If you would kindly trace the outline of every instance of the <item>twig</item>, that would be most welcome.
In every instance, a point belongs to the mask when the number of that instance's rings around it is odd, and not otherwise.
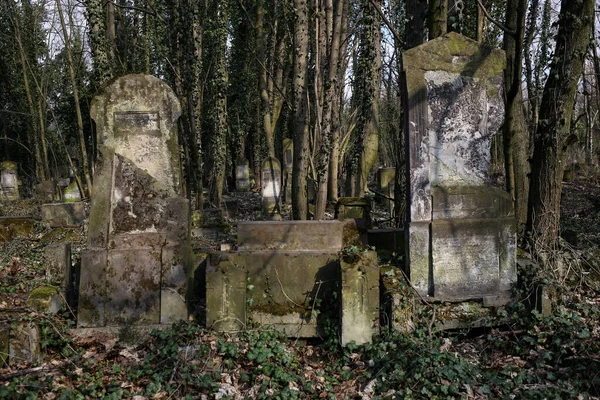
[[[481,2],[481,0],[476,0],[484,15],[487,19],[502,30],[504,31],[504,33],[514,37],[515,35],[516,37],[516,32],[512,30],[509,29],[501,23],[496,20],[492,17],[491,16],[487,10]]]
[[[64,362],[59,365],[50,367],[46,366],[35,367],[28,369],[20,370],[12,373],[4,374],[0,375],[0,381],[6,381],[16,377],[33,374],[53,372],[57,370],[60,366],[64,365]]]
[[[431,319],[428,325],[428,336],[431,337],[432,329],[433,325],[435,321],[436,315],[436,308],[434,305],[433,310],[433,311]]]
[[[295,305],[301,308],[304,306],[295,302],[287,295],[279,278],[277,270],[275,268],[275,271],[276,277],[278,281],[282,292],[286,299]]]

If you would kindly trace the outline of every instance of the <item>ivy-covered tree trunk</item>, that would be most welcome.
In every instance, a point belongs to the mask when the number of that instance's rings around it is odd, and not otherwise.
[[[327,0],[325,3],[326,20],[327,26],[326,32],[330,38],[327,40],[326,61],[324,75],[324,95],[323,110],[321,124],[321,143],[318,155],[317,172],[317,194],[314,220],[319,220],[324,219],[325,209],[327,204],[328,194],[328,184],[330,160],[332,153],[334,140],[333,133],[333,107],[335,107],[335,98],[339,96],[339,86],[335,83],[337,78],[340,52],[342,25],[342,18],[344,6],[343,0],[335,0],[335,6],[332,0]]]
[[[538,128],[534,138],[534,152],[532,162],[527,228],[534,251],[541,252],[556,247],[560,224],[560,204],[563,175],[567,148],[573,143],[575,138],[571,135],[570,127],[577,88],[591,36],[592,18],[593,20],[595,0],[562,0],[559,18],[559,25],[554,55],[550,68],[549,76],[545,86],[541,102]]]
[[[209,200],[217,208],[221,206],[224,181],[226,168],[227,121],[227,95],[228,77],[226,67],[227,38],[228,34],[227,3],[217,0],[211,0],[208,5],[205,35],[204,39],[206,55],[207,80],[206,85],[207,93],[204,110],[206,122],[205,134],[208,140],[207,165]]]
[[[381,37],[379,16],[374,7],[381,7],[380,1],[361,0],[362,20],[360,26],[360,34],[359,54],[357,59],[355,92],[353,94],[358,112],[356,135],[350,155],[350,173],[347,183],[347,192],[352,196],[362,196],[367,188],[367,181],[368,175],[377,158],[379,138],[379,106],[380,84],[381,54]]]
[[[430,0],[427,18],[427,22],[429,34],[429,40],[434,39],[446,33],[447,31],[448,4],[448,0]]]
[[[307,193],[307,181],[309,158],[308,97],[306,83],[308,44],[309,39],[308,32],[308,6],[306,0],[294,0],[294,21],[293,25],[294,59],[293,76],[294,104],[293,130],[292,134],[294,147],[292,186],[292,215],[294,220],[306,220],[308,216]]]
[[[89,31],[89,38],[90,48],[92,55],[93,69],[92,78],[93,76],[92,90],[101,86],[110,79],[112,74],[109,59],[106,36],[106,25],[103,8],[104,1],[100,0],[86,0],[86,12]]]
[[[406,48],[416,47],[424,42],[424,26],[426,15],[428,9],[427,0],[406,0],[405,7],[407,24],[406,29]]]
[[[504,35],[504,48],[507,60],[507,66],[504,73],[506,93],[506,106],[505,121],[503,129],[504,159],[505,163],[506,189],[512,196],[517,224],[518,233],[522,236],[526,223],[529,185],[528,178],[529,166],[528,159],[529,139],[522,101],[522,89],[521,84],[522,70],[524,29],[527,0],[508,0],[506,11],[506,27],[515,33]]]

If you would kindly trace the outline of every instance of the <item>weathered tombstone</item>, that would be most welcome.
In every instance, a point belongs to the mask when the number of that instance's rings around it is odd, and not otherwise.
[[[49,284],[58,286],[63,294],[67,297],[71,289],[71,242],[60,242],[51,244],[45,247],[44,252],[44,266],[46,282]]]
[[[19,182],[17,172],[17,163],[13,161],[3,161],[0,165],[0,200],[11,201],[19,200]]]
[[[63,193],[63,201],[66,202],[77,202],[82,200],[81,194],[78,186],[76,182],[74,181],[66,187]]]
[[[292,193],[292,182],[293,160],[293,140],[288,138],[283,139],[283,202],[287,203],[291,203]]]
[[[57,189],[57,182],[54,180],[47,180],[40,183],[36,186],[36,194],[38,198],[43,201],[56,201],[60,200],[60,195]]]
[[[262,162],[261,169],[262,202],[262,213],[268,218],[276,220],[281,218],[280,214],[281,188],[281,164],[275,157],[269,157]]]
[[[80,201],[79,202],[63,203],[55,203],[43,204],[41,207],[42,221],[46,227],[52,228],[61,227],[74,227],[80,225],[85,220],[86,216],[85,203]]]
[[[236,163],[236,191],[248,191],[250,188],[250,176],[249,163],[247,159],[243,158],[239,158]]]
[[[338,199],[335,208],[335,219],[341,220],[354,219],[359,229],[368,229],[371,225],[371,219],[370,215],[371,209],[371,203],[367,198],[353,197],[343,197]]]
[[[492,187],[489,175],[491,138],[498,131],[503,121],[504,109],[502,88],[505,57],[502,51],[489,49],[457,33],[450,33],[405,52],[403,60],[405,69],[408,100],[405,111],[407,142],[409,152],[408,209],[406,236],[406,251],[411,282],[420,294],[441,299],[467,299],[501,295],[509,298],[510,288],[516,280],[516,231],[510,197],[503,190]]]
[[[379,269],[376,251],[369,251],[365,252],[350,252],[342,254],[340,262],[342,291],[341,292],[341,343],[343,347],[353,341],[358,345],[370,343],[374,334],[378,333],[379,323]]]
[[[90,113],[96,124],[99,147],[103,156],[103,163],[95,177],[88,232],[88,250],[82,254],[77,327],[168,324],[187,317],[186,287],[192,256],[189,239],[189,203],[182,195],[181,174],[177,133],[177,121],[181,113],[180,104],[172,90],[157,78],[146,75],[127,75],[111,81],[92,101]]]
[[[387,167],[385,168],[379,168],[377,174],[378,186],[378,191],[383,196],[377,196],[380,200],[380,204],[386,205],[391,215],[393,210],[394,202],[394,195],[395,183],[396,169],[392,167]]]

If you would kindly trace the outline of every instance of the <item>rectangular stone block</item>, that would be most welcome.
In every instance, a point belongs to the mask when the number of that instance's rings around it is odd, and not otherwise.
[[[12,328],[10,333],[8,357],[10,366],[16,366],[24,364],[38,364],[42,362],[43,358],[40,346],[41,335],[39,327],[35,322],[29,321],[21,321],[16,324],[16,327]]]
[[[497,222],[492,220],[451,220],[449,221],[433,221],[432,226],[432,253],[434,292],[436,298],[450,299],[455,298],[473,298],[498,292],[500,280],[499,249],[499,240],[496,228]]]
[[[44,250],[44,256],[46,277],[46,281],[50,284],[60,287],[62,292],[65,293],[71,290],[71,243],[65,242],[60,242],[47,245]]]
[[[379,324],[379,268],[375,251],[345,254],[341,255],[341,280],[342,284],[341,301],[341,344],[344,346],[351,342],[361,345],[372,341],[372,336],[378,332]]]
[[[104,308],[107,297],[106,286],[107,254],[107,250],[87,250],[82,253],[81,258],[81,265],[77,322],[77,328],[98,327],[105,326],[105,312]]]
[[[238,331],[245,328],[246,324],[246,310],[247,302],[246,293],[247,289],[246,272],[235,264],[227,260],[218,260],[218,255],[213,255],[213,257],[209,257],[207,261],[206,274],[206,326],[211,329],[228,332],[233,331]]]
[[[451,187],[436,187],[432,188],[433,213],[433,220],[448,219],[472,219],[495,218],[506,218],[512,216],[512,201],[509,194],[505,191],[501,189],[489,186],[453,186]]]
[[[108,251],[108,261],[106,271],[106,294],[105,311],[106,325],[129,325],[158,324],[160,320],[160,286],[161,264],[161,252],[143,247],[142,249],[113,250]]]
[[[69,203],[59,203],[45,204],[41,206],[42,220],[45,226],[50,228],[63,227],[74,227],[79,225],[84,221],[86,217],[85,204],[82,202],[73,202]]]
[[[430,251],[431,253],[430,232],[430,223],[426,222],[414,222],[409,224],[408,228],[405,233],[407,237],[406,242],[410,244],[407,250],[408,256],[407,262],[409,266],[409,278],[413,287],[422,296],[427,296],[433,294],[433,282],[430,278],[431,272]]]
[[[255,221],[238,223],[238,247],[240,251],[261,250],[287,250],[338,251],[343,247],[343,224],[339,221]]]

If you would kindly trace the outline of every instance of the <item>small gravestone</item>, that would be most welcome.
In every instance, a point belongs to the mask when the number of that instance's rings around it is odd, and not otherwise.
[[[287,139],[283,139],[283,202],[290,203],[292,198],[292,182],[293,160],[293,143],[292,139],[285,138]]]
[[[491,160],[491,141],[502,125],[504,114],[503,85],[504,53],[499,50],[492,50],[457,33],[450,33],[405,52],[403,59],[406,73],[407,99],[405,113],[409,169],[407,207],[406,252],[411,283],[422,296],[432,296],[441,300],[477,299],[500,295],[509,298],[511,286],[516,282],[516,230],[511,200],[508,194],[499,188],[492,187],[489,172]]]
[[[353,341],[358,345],[370,343],[374,335],[378,332],[379,324],[379,268],[377,260],[377,253],[373,251],[359,252],[342,253],[340,264],[342,289],[341,294],[341,343],[343,347]]]
[[[0,200],[8,201],[12,201],[19,200],[19,182],[17,172],[17,163],[13,161],[3,161],[0,165]]]
[[[71,242],[60,242],[47,245],[44,250],[44,261],[45,279],[47,283],[59,287],[66,298],[71,289]]]
[[[74,181],[65,188],[63,192],[63,201],[66,202],[78,202],[82,200],[81,194],[78,186],[76,182]]]
[[[146,75],[127,75],[114,80],[93,98],[90,114],[96,123],[99,147],[103,156],[103,163],[95,175],[88,233],[88,250],[82,254],[79,290],[78,327],[94,327],[167,324],[187,318],[186,289],[188,276],[185,271],[191,271],[192,254],[189,237],[189,203],[183,196],[177,132],[177,122],[181,112],[180,104],[172,90],[157,78]]]
[[[276,220],[281,218],[280,214],[281,188],[281,166],[279,161],[273,157],[269,157],[262,162],[261,169],[262,202],[262,212],[265,217]]]
[[[58,189],[57,182],[54,180],[48,180],[42,182],[36,186],[36,193],[38,198],[43,201],[56,201],[60,200],[60,195]]]
[[[249,163],[247,159],[243,158],[239,158],[236,163],[236,191],[246,191],[250,190],[250,174]]]
[[[392,167],[388,167],[384,168],[379,168],[377,175],[378,185],[378,192],[382,195],[379,196],[380,202],[386,206],[391,214],[393,210],[394,202],[394,193],[395,185],[396,169]]]
[[[354,219],[359,229],[368,229],[371,225],[371,219],[370,215],[371,211],[371,203],[367,198],[353,197],[342,197],[337,201],[335,208],[335,219],[342,220]]]
[[[55,203],[45,204],[41,206],[42,221],[44,225],[49,228],[66,227],[76,227],[83,223],[87,215],[86,212],[84,203],[80,201],[79,202],[63,203]]]

